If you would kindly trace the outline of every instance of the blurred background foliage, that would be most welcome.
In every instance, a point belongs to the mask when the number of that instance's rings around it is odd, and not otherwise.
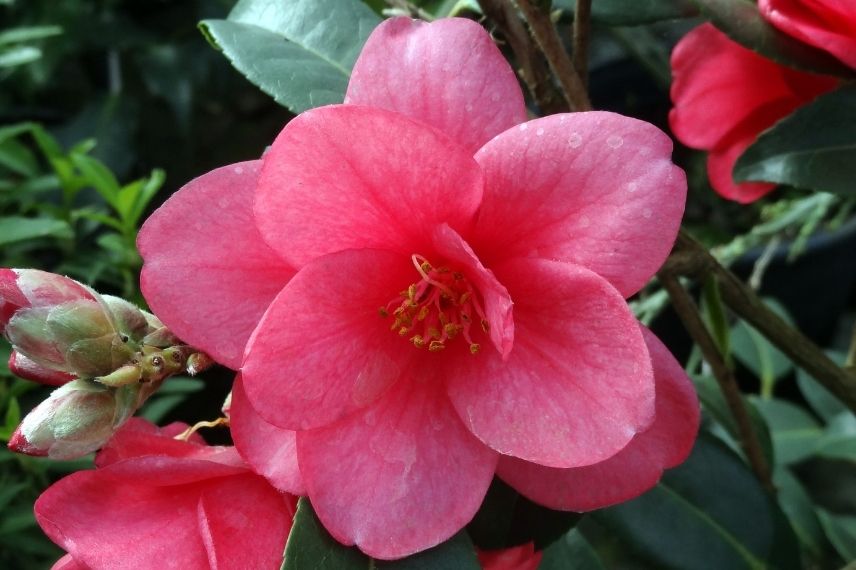
[[[191,178],[223,164],[257,158],[293,113],[240,75],[241,66],[210,47],[196,23],[226,21],[234,2],[227,0],[78,0],[0,0],[0,267],[33,267],[67,274],[100,290],[144,304],[138,283],[141,262],[133,241],[147,214]],[[684,360],[697,385],[704,412],[703,434],[689,462],[667,474],[662,483],[641,498],[585,517],[552,512],[529,502],[497,481],[467,533],[480,548],[496,548],[533,540],[546,551],[542,568],[836,568],[856,558],[856,417],[746,323],[724,320],[715,295],[705,295],[703,308],[736,370],[774,471],[778,494],[769,498],[751,474],[736,440],[736,429],[710,373],[669,310],[666,296],[654,284],[633,300],[635,310]],[[856,270],[851,258],[856,242],[852,198],[787,189],[749,207],[722,201],[707,185],[703,154],[677,145],[675,158],[687,171],[691,189],[685,225],[770,299],[771,306],[843,361],[854,319]],[[670,47],[699,20],[689,2],[657,0],[644,5],[626,0],[595,1],[590,81],[593,106],[648,120],[667,130]],[[0,569],[47,568],[60,554],[35,525],[31,506],[41,490],[62,475],[90,465],[90,460],[62,463],[10,454],[3,446],[0,457]],[[172,378],[141,412],[151,420],[193,422],[216,417],[231,380],[227,370],[213,370],[202,379]],[[46,396],[49,389],[13,378],[6,367],[9,347],[0,338],[0,440],[6,441],[24,414]],[[459,14],[481,20],[506,50],[505,41],[472,0],[405,2],[366,1],[377,16],[408,13],[430,18]],[[309,552],[314,539],[326,545],[321,525],[312,525],[312,508],[304,508],[299,522]],[[554,0],[555,18],[564,32],[570,28],[573,1]],[[208,39],[217,44],[216,24],[207,24]],[[225,441],[223,432],[210,432],[209,441]]]

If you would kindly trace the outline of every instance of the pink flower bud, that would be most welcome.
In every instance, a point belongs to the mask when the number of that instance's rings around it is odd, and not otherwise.
[[[23,379],[29,380],[52,386],[60,386],[72,380],[77,379],[75,375],[60,371],[44,367],[16,351],[12,351],[8,364],[11,373]]]
[[[4,328],[13,315],[22,308],[47,306],[59,304],[68,301],[83,299],[94,300],[94,295],[88,288],[69,278],[59,275],[33,269],[18,269],[0,268],[0,328]]]
[[[71,459],[83,456],[100,448],[108,441],[114,432],[133,412],[140,402],[139,387],[111,389],[89,380],[74,380],[55,390],[50,397],[29,413],[15,431],[8,444],[9,449],[16,452],[36,456],[48,456],[55,459]]]

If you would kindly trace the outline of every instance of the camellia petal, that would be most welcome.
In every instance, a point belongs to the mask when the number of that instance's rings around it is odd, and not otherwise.
[[[145,263],[141,274],[141,288],[149,304],[161,320],[182,340],[206,352],[219,362],[234,369],[240,366],[245,344],[266,308],[295,271],[265,244],[254,224],[252,204],[261,161],[251,161],[219,168],[191,181],[175,194],[145,222],[139,234],[138,246]]]
[[[597,463],[616,454],[636,435],[651,425],[654,409],[654,383],[650,358],[636,321],[620,294],[605,280],[584,268],[567,263],[535,259],[514,259],[493,269],[499,279],[508,289],[515,302],[515,344],[507,361],[489,351],[467,358],[446,359],[449,394],[462,420],[476,436],[499,453],[554,467],[576,467]]]
[[[490,37],[480,25],[468,19],[443,19],[430,23],[403,17],[387,19],[372,32],[353,69],[345,102],[387,109],[403,114],[428,124],[442,131],[473,153],[494,136],[513,126],[526,120],[526,108],[516,76]]]
[[[408,371],[411,361],[420,354],[389,327],[389,320],[381,318],[378,311],[413,281],[414,269],[408,256],[377,250],[348,250],[319,258],[301,269],[274,301],[251,338],[242,370],[243,387],[254,409],[268,422],[282,428],[298,430],[325,425],[367,405],[378,398]]]
[[[469,228],[482,196],[483,180],[480,170],[470,154],[440,132],[397,113],[354,105],[339,105],[315,109],[302,114],[289,122],[266,154],[256,196],[255,208],[258,224],[267,242],[295,265],[300,266],[321,255],[351,248],[375,248],[396,251],[409,255],[430,246],[433,228],[444,221],[459,232]]]
[[[708,155],[707,162],[708,176],[712,187],[723,197],[744,204],[751,203],[777,188],[776,184],[761,182],[747,182],[739,183],[734,181],[732,174],[734,166],[739,157],[755,140],[760,130],[749,129],[744,131],[739,130],[731,135],[728,140],[729,144],[724,145],[720,150],[711,150]]]
[[[337,423],[321,428],[298,433],[297,444],[299,461],[311,501],[322,523],[335,538],[345,544],[355,544],[364,552],[378,559],[399,558],[431,547],[449,538],[471,520],[483,499],[494,473],[497,456],[469,433],[449,404],[436,377],[423,367],[407,382],[402,382],[375,404]]]
[[[61,558],[52,566],[51,570],[89,570],[89,568],[75,560],[71,555],[67,554]]]
[[[472,242],[477,253],[489,265],[497,259],[521,256],[567,261],[586,267],[607,279],[626,297],[636,293],[663,263],[671,248],[679,227],[686,196],[685,173],[671,162],[672,142],[664,133],[648,123],[608,112],[587,112],[552,116],[525,123],[496,137],[477,153],[476,159],[485,171],[485,195]]]
[[[282,429],[267,422],[253,409],[244,392],[243,383],[239,375],[233,385],[230,413],[231,435],[236,447],[243,458],[258,473],[264,477],[279,490],[296,495],[305,495],[305,489],[298,466],[296,448],[296,432]]]
[[[659,480],[664,469],[681,464],[691,452],[699,424],[699,405],[693,386],[683,369],[655,335],[643,327],[642,331],[652,359],[656,386],[656,416],[653,424],[614,456],[594,465],[569,469],[554,469],[507,457],[501,459],[498,468],[498,475],[521,493],[532,500],[549,508],[582,512],[605,507],[634,498],[654,486]]]
[[[849,0],[759,0],[759,8],[765,19],[784,32],[810,45],[829,52],[850,67],[856,70],[856,4]]]

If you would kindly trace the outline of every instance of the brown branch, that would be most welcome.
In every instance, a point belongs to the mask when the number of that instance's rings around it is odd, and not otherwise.
[[[700,280],[712,276],[717,279],[724,303],[735,313],[755,328],[794,362],[840,399],[851,410],[856,411],[856,371],[841,368],[807,337],[788,324],[778,315],[768,308],[755,292],[721,264],[700,244],[685,232],[681,230],[674,250],[661,272],[690,277]]]
[[[740,442],[752,469],[759,480],[768,491],[774,492],[775,488],[772,482],[770,469],[754,429],[732,370],[726,364],[713,338],[701,318],[696,304],[673,274],[661,272],[658,277],[671,299],[672,305],[688,332],[700,349],[703,356],[711,368],[737,426]]]
[[[526,20],[535,39],[562,88],[563,93],[571,109],[577,111],[588,111],[592,108],[585,88],[567,52],[562,44],[560,36],[548,14],[535,7],[531,0],[515,0]]]
[[[517,64],[519,73],[536,104],[544,115],[569,111],[563,96],[556,87],[549,72],[546,62],[534,46],[528,32],[513,6],[502,0],[479,0],[483,13],[496,25],[510,46]]]
[[[589,43],[591,24],[591,6],[592,0],[576,0],[576,6],[573,27],[573,48],[572,52],[573,64],[585,89],[587,87],[588,79],[588,67]]]

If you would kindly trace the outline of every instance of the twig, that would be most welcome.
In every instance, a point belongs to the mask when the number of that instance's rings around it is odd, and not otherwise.
[[[713,338],[701,319],[697,306],[678,280],[673,274],[660,272],[659,278],[670,297],[674,308],[688,332],[700,349],[704,358],[710,366],[736,423],[741,444],[752,469],[763,486],[769,491],[775,491],[769,467],[745,406],[738,386],[732,371],[726,364]]]
[[[588,79],[588,65],[589,43],[591,24],[591,4],[592,0],[576,0],[576,6],[573,25],[573,48],[572,52],[573,64],[585,89],[587,87]]]
[[[766,338],[843,402],[851,410],[856,411],[856,372],[839,367],[818,347],[804,335],[789,325],[778,315],[767,307],[754,291],[716,260],[704,247],[681,230],[674,251],[660,272],[692,277],[698,280],[713,276],[717,279],[724,303],[735,313],[755,328]]]
[[[571,109],[578,111],[589,111],[592,107],[585,88],[571,60],[563,46],[559,35],[549,15],[535,7],[531,0],[515,0],[526,20],[535,39],[562,88],[563,93]]]
[[[518,72],[538,107],[544,115],[559,113],[568,111],[567,103],[554,84],[545,60],[537,51],[523,23],[519,18],[516,9],[510,4],[501,0],[478,0],[483,12],[499,29],[510,46],[518,67]]]

